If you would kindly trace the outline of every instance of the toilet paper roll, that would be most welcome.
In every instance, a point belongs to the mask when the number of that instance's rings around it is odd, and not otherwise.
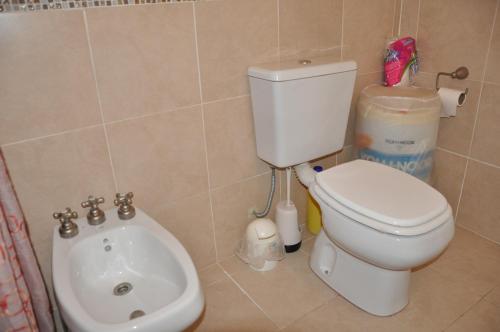
[[[465,103],[467,95],[465,91],[458,90],[446,88],[441,88],[437,91],[441,99],[442,105],[440,117],[447,117],[456,116],[457,107],[461,106]]]

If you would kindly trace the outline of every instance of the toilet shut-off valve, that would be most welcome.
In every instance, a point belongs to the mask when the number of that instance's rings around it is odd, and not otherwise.
[[[72,238],[78,234],[78,225],[71,220],[79,217],[76,211],[72,211],[70,208],[66,208],[64,212],[53,212],[53,218],[59,220],[61,224],[59,228],[59,233],[62,238]]]
[[[91,207],[87,215],[87,220],[90,225],[98,225],[103,223],[106,219],[106,217],[104,211],[99,208],[99,204],[101,204],[105,202],[104,198],[102,197],[96,198],[93,196],[89,196],[87,201],[82,202],[81,204],[82,208],[87,208]]]
[[[130,192],[126,194],[117,193],[116,195],[116,199],[114,201],[114,205],[118,207],[118,217],[123,220],[127,220],[133,218],[135,215],[135,209],[132,205],[133,192]]]

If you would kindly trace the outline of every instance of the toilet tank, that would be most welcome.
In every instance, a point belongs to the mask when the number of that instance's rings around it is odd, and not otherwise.
[[[248,68],[248,74],[250,83],[252,104],[256,137],[257,153],[260,158],[276,167],[286,167],[295,165],[327,155],[340,150],[343,146],[357,69],[356,63],[352,61],[336,62],[331,58],[325,57],[306,60],[280,62],[265,64]]]

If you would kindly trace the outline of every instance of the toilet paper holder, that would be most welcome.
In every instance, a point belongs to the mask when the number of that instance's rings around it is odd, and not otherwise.
[[[439,90],[439,80],[441,75],[448,76],[449,76],[453,79],[457,79],[462,80],[467,78],[469,74],[469,71],[467,67],[463,66],[459,67],[454,71],[452,72],[438,72],[437,76],[436,77],[436,83],[435,85],[436,91]],[[464,92],[465,96],[463,97],[467,96],[469,90],[467,87]]]

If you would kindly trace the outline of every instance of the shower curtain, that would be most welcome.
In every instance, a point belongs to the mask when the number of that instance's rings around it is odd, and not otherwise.
[[[0,150],[0,331],[10,332],[53,331],[54,325],[46,290],[27,232],[24,218],[11,183],[3,156]]]

